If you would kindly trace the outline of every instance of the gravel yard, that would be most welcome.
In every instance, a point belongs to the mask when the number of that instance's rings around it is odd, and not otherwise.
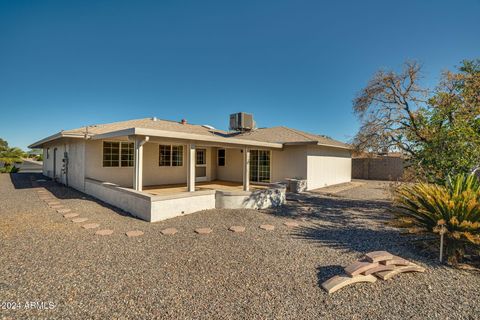
[[[261,212],[250,210],[209,210],[157,223],[143,222],[71,189],[45,182],[39,184],[53,194],[63,206],[88,219],[87,223],[99,223],[100,228],[82,229],[83,223],[73,223],[41,200],[30,179],[41,179],[40,174],[0,174],[0,230],[1,244],[0,267],[0,319],[32,318],[107,319],[414,319],[478,319],[480,314],[478,291],[480,287],[480,274],[437,265],[436,257],[420,251],[398,230],[385,225],[389,203],[380,199],[387,194],[377,189],[389,184],[368,182],[330,196],[318,192],[288,197],[288,203],[283,209]],[[405,274],[386,282],[380,280],[372,284],[357,284],[330,295],[321,289],[320,284],[367,251],[386,250],[411,260],[427,268],[425,274]],[[55,308],[46,310],[24,309],[27,301],[53,302]],[[22,309],[5,310],[6,302],[22,304]],[[99,229],[112,229],[114,234],[104,236],[94,235]],[[179,231],[173,235],[162,235],[161,230],[172,227]],[[212,228],[212,233],[199,235],[193,231],[199,228]],[[237,233],[227,230],[232,226],[245,226],[245,232]],[[143,231],[143,235],[128,238],[125,233],[134,230]],[[294,220],[301,225],[297,228],[289,228],[282,223]],[[275,230],[269,231],[258,228],[263,224],[275,225]]]

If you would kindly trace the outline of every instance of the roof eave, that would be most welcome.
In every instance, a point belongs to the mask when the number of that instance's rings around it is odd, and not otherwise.
[[[32,149],[39,148],[43,148],[44,144],[58,139],[65,138],[84,138],[84,135],[80,134],[67,133],[61,132],[59,132],[55,134],[47,137],[43,139],[37,141],[29,145],[28,148]]]
[[[244,146],[251,146],[280,149],[283,148],[283,144],[279,143],[262,142],[258,141],[242,139],[220,137],[174,131],[170,131],[154,129],[138,128],[131,128],[127,129],[109,132],[92,136],[92,140],[97,140],[137,135],[176,139],[196,141],[207,142],[212,142]]]

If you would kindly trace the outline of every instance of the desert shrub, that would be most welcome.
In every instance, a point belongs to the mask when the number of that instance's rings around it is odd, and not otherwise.
[[[449,262],[454,263],[460,262],[465,251],[465,245],[469,244],[480,245],[480,184],[476,176],[460,174],[452,178],[448,177],[445,185],[421,183],[400,187],[397,191],[395,202],[395,210],[403,226],[419,232],[439,233],[443,231],[445,238],[446,252]]]

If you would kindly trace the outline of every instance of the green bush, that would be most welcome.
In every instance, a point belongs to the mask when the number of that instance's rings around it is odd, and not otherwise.
[[[19,170],[19,168],[13,165],[5,165],[4,167],[0,167],[0,173],[17,173]]]
[[[460,174],[452,178],[448,177],[446,185],[439,185],[423,183],[401,187],[397,191],[395,205],[395,210],[403,226],[418,232],[438,233],[443,232],[445,236],[446,252],[449,262],[454,263],[460,262],[463,257],[466,244],[480,244],[480,184],[476,176]]]

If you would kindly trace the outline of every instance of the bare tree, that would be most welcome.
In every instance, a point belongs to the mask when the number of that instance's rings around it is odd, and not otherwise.
[[[397,74],[393,71],[378,71],[367,85],[357,96],[353,102],[353,108],[355,113],[361,121],[361,127],[354,139],[353,143],[359,151],[382,152],[397,150],[412,155],[416,153],[416,141],[425,142],[427,138],[422,131],[422,115],[421,110],[425,107],[428,91],[420,87],[419,82],[421,75],[421,66],[415,62],[406,62],[401,72]]]

